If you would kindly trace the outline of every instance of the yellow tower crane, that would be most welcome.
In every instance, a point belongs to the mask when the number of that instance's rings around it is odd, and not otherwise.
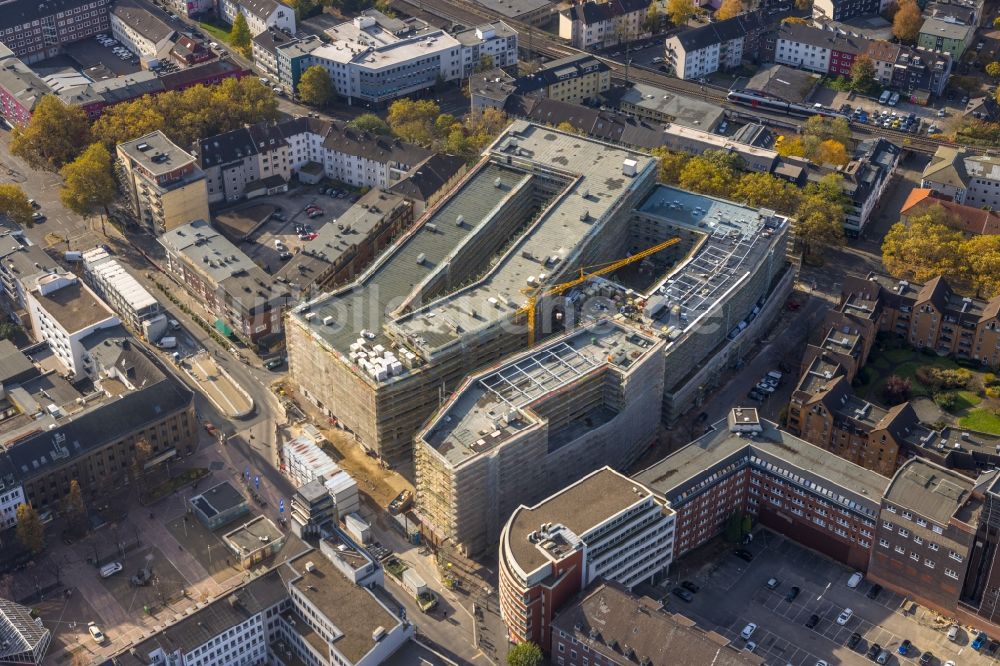
[[[682,240],[678,237],[674,237],[630,256],[606,264],[581,268],[580,275],[572,280],[547,287],[540,286],[523,289],[522,293],[528,294],[528,298],[525,304],[517,311],[517,315],[527,315],[528,341],[528,346],[533,347],[535,343],[535,326],[537,303],[542,298],[560,295],[568,290],[585,282],[591,278],[611,273],[618,269],[636,262],[674,245]]]

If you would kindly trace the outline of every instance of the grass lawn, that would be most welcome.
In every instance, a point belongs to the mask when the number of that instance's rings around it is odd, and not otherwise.
[[[228,44],[230,41],[230,32],[229,27],[220,23],[200,21],[199,25],[202,30],[216,41]]]
[[[961,427],[976,431],[1000,436],[1000,416],[987,409],[980,408],[971,410],[967,415],[959,419],[959,424]]]

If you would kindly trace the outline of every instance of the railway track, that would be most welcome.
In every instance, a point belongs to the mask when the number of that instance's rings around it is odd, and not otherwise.
[[[561,39],[523,22],[506,18],[490,11],[470,0],[391,0],[391,4],[407,14],[414,16],[433,16],[470,27],[480,23],[502,20],[519,32],[519,47],[555,59],[589,52],[570,46]],[[746,108],[729,103],[725,90],[675,78],[642,66],[627,67],[627,80],[646,84],[713,103],[728,111],[746,113]],[[941,146],[954,146],[952,142],[938,140],[891,129],[851,123],[854,139],[865,139],[874,136],[881,136],[909,150],[933,154]],[[614,77],[622,81],[626,80],[626,65],[603,56],[597,56],[611,68]],[[762,121],[773,120],[788,122],[789,116],[754,112]],[[970,151],[984,153],[987,149],[970,147]]]

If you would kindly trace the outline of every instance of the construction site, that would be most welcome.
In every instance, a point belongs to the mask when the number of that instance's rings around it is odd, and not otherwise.
[[[607,395],[562,412],[543,395],[512,396],[512,402],[538,411],[510,441],[533,437],[544,421],[545,450],[563,448],[575,464],[551,481],[559,488],[602,464],[626,466],[651,439],[658,423],[690,407],[738,356],[783,302],[794,276],[785,254],[788,220],[773,213],[657,185],[657,161],[648,155],[519,120],[507,128],[463,179],[354,282],[291,310],[286,328],[291,376],[301,394],[352,435],[359,444],[412,477],[416,436],[423,425],[440,422],[446,411],[477,400],[463,397],[474,373],[482,379],[491,374],[482,368],[505,366],[512,355],[531,360],[536,343],[545,350],[558,339],[597,360],[577,370],[582,378],[613,393],[608,377],[641,376],[646,391],[657,398],[657,408],[645,409],[626,447],[610,458],[596,452],[593,460],[568,454],[582,432],[628,413],[630,406]],[[467,445],[457,443],[445,454],[450,438],[428,426],[419,445],[445,474],[469,460],[452,458]],[[605,355],[612,330],[619,340],[644,340],[642,360],[623,370]],[[476,539],[494,540],[509,511],[502,509]],[[443,507],[439,512],[442,535],[450,538],[458,523]],[[552,395],[583,396],[556,383]],[[588,330],[614,319],[617,323],[596,333],[579,333]],[[540,358],[531,367],[555,369]]]

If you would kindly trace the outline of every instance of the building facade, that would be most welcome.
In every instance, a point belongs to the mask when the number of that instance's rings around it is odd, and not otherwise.
[[[31,63],[60,54],[64,45],[111,29],[109,17],[112,0],[57,0],[49,2],[40,2],[36,0],[11,0],[3,4],[0,13],[0,42],[25,62]]]
[[[934,18],[927,18],[920,30],[917,41],[917,46],[925,49],[947,53],[954,59],[960,59],[970,45],[976,33],[976,27]]]
[[[673,549],[674,515],[668,504],[630,479],[606,467],[589,474],[533,507],[522,506],[514,512],[503,529],[499,552],[499,591],[501,613],[513,643],[531,641],[541,645],[549,645],[551,621],[563,605],[598,578],[619,583],[627,589],[665,573],[671,561]]]
[[[117,145],[116,171],[123,188],[130,196],[132,212],[138,223],[157,236],[197,219],[209,219],[208,198],[205,175],[197,165],[194,157],[174,144],[158,130],[142,137]]]
[[[601,3],[590,0],[585,2],[574,4],[559,13],[558,35],[576,48],[582,50],[607,48],[621,43],[638,39],[650,35],[649,30],[645,23],[650,0],[615,0],[611,2]]]
[[[611,87],[611,70],[603,61],[589,54],[582,54],[551,61],[535,72],[518,78],[514,83],[516,94],[544,97],[552,100],[576,104],[597,100],[600,94]]]
[[[772,21],[778,19],[763,10],[757,10],[693,29],[685,30],[666,39],[665,48],[665,64],[678,79],[697,80],[717,71],[728,70],[739,66],[746,59],[759,62],[763,54],[764,36],[772,29]]]
[[[169,23],[169,17],[156,7],[141,0],[116,0],[111,13],[111,30],[113,37],[133,53],[145,59],[152,59],[165,56],[173,45],[173,41],[177,33]]]
[[[155,342],[167,331],[167,318],[160,303],[115,259],[104,248],[98,247],[83,253],[84,278],[104,301],[120,316],[123,322],[144,339]]]
[[[278,28],[292,35],[296,32],[295,13],[291,7],[277,0],[218,0],[217,11],[221,18],[231,25],[235,19],[237,12],[242,13],[246,19],[252,37],[271,28]]]

